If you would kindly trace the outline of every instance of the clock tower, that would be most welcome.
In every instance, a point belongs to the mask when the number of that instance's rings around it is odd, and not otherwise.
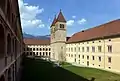
[[[50,57],[58,61],[64,61],[65,60],[66,46],[66,21],[61,11],[60,9],[60,11],[57,18],[55,17],[52,23],[51,28],[51,54],[53,55]]]

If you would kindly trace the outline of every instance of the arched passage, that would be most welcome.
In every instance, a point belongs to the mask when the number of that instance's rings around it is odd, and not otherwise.
[[[5,47],[5,40],[4,29],[2,25],[0,25],[0,58],[3,58],[5,53],[5,49],[4,51]]]
[[[6,0],[0,0],[0,7],[2,8],[3,12],[5,12],[5,8]]]
[[[5,78],[3,74],[0,78],[0,81],[5,81]]]

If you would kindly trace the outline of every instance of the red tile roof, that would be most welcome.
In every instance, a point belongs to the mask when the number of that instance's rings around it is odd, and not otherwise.
[[[89,40],[94,39],[105,37],[109,36],[120,35],[120,19],[116,20],[115,20],[102,25],[92,28],[79,32],[74,34],[67,42],[68,43],[76,42]]]
[[[46,40],[36,39],[25,38],[24,41],[25,44],[28,45],[49,45],[50,44],[50,40]]]
[[[50,27],[55,26],[56,20],[56,15],[51,25],[52,26]]]
[[[66,21],[60,9],[60,12],[57,18],[56,23],[57,21],[62,22],[66,22]]]

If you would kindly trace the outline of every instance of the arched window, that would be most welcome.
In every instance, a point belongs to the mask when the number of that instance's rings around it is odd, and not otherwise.
[[[41,52],[41,47],[40,50]]]
[[[5,78],[3,74],[0,78],[0,81],[5,81]]]
[[[48,52],[46,52],[46,56],[48,56]]]
[[[45,50],[43,47],[43,52]]]

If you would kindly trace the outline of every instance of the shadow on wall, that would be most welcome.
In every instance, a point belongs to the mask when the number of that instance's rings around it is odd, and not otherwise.
[[[60,67],[53,67],[53,63],[48,62],[40,59],[39,60],[31,59],[26,58],[24,61],[24,65],[23,74],[21,81],[89,81],[85,78],[81,76],[75,74],[71,72]],[[95,80],[94,78],[92,79],[90,81],[94,81]]]

